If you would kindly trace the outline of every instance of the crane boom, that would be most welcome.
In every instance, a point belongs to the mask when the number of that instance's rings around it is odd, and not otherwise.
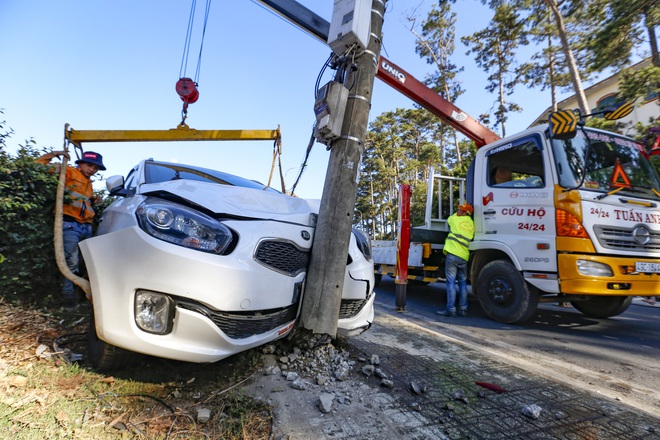
[[[376,77],[435,115],[452,127],[473,141],[479,147],[500,139],[498,135],[461,110],[398,66],[381,55]],[[263,5],[319,40],[326,44],[329,32],[330,23],[294,0],[257,0]]]

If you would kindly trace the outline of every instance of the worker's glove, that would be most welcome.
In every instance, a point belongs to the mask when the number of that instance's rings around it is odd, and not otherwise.
[[[70,161],[70,156],[68,152],[65,150],[61,150],[63,151],[53,151],[52,153],[53,157],[59,157],[57,158],[66,157],[68,161],[69,159]]]

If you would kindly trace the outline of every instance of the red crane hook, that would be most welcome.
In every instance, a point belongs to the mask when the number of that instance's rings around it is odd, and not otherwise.
[[[194,103],[198,100],[199,96],[199,92],[197,88],[197,85],[192,79],[183,77],[179,79],[176,84],[176,91],[180,97],[183,102],[183,111],[186,115],[188,104]]]

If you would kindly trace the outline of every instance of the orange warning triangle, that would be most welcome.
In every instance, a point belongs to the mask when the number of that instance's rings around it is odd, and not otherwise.
[[[617,157],[610,180],[610,187],[624,187],[629,188],[632,186],[629,178],[620,163],[620,161]],[[620,182],[619,180],[620,179],[624,182]]]

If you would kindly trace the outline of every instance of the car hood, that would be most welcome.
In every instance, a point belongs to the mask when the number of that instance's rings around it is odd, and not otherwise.
[[[153,184],[143,184],[138,192],[143,195],[158,195],[158,193],[166,192],[201,206],[219,215],[227,215],[251,218],[270,219],[294,222],[312,226],[310,214],[316,212],[305,199],[298,198],[279,193],[249,188],[226,185],[222,185],[186,180],[171,181]]]

